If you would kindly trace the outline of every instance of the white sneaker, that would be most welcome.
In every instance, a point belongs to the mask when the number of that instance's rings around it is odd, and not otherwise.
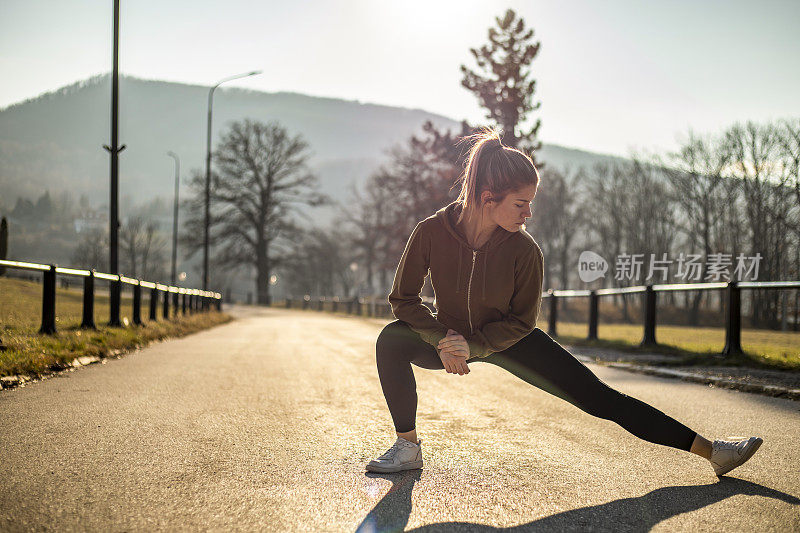
[[[394,444],[383,454],[376,459],[369,462],[366,466],[367,471],[383,473],[390,473],[404,470],[417,469],[422,468],[423,464],[421,445],[422,439],[418,439],[419,443],[415,444],[399,436]]]
[[[715,440],[712,444],[712,454],[710,460],[717,476],[721,476],[744,463],[755,453],[762,443],[763,439],[759,437],[751,437],[748,439],[732,441],[720,440]]]

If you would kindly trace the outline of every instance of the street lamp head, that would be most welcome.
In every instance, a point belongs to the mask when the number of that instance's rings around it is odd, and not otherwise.
[[[264,71],[260,70],[256,70],[249,73],[248,76],[257,75],[262,73]]]

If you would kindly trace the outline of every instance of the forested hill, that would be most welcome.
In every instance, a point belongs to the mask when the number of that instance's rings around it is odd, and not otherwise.
[[[18,195],[37,199],[46,189],[55,192],[69,190],[76,195],[86,194],[93,203],[108,200],[109,158],[102,145],[109,143],[111,78],[108,74],[93,77],[0,110],[0,206],[12,207]],[[230,121],[248,117],[263,121],[278,120],[292,132],[301,134],[310,143],[310,166],[320,177],[322,189],[341,201],[350,182],[361,183],[381,162],[390,147],[421,131],[421,125],[429,119],[442,128],[457,128],[457,121],[425,111],[290,93],[266,93],[222,86],[215,91],[214,114],[214,140]],[[171,198],[173,183],[173,160],[165,154],[171,149],[180,156],[184,178],[193,169],[203,169],[208,87],[122,76],[120,80],[120,142],[128,147],[120,154],[120,195],[137,204],[158,197]],[[541,150],[542,159],[555,166],[586,164],[605,156],[548,145]]]

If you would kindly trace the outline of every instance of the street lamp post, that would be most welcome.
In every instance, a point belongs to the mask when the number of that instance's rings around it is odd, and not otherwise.
[[[113,43],[112,76],[111,134],[111,145],[102,145],[110,154],[110,179],[109,254],[109,269],[112,274],[119,275],[118,260],[118,233],[119,229],[118,198],[118,154],[125,149],[125,145],[118,146],[119,76],[119,0],[114,0],[113,15]],[[121,326],[120,315],[121,283],[119,277],[108,285],[110,290],[109,307],[110,315],[109,326]]]
[[[175,162],[175,180],[174,203],[173,230],[172,265],[171,263],[171,285],[176,287],[176,273],[177,251],[178,214],[179,206],[179,187],[180,165],[179,157],[173,151],[168,151],[167,155],[173,158]]]
[[[213,98],[214,90],[221,84],[232,80],[259,74],[263,71],[259,70],[224,78],[220,81],[209,90],[208,102],[207,131],[206,176],[205,185],[205,213],[204,236],[203,284],[203,289],[208,291],[208,266],[209,244],[210,206],[210,183],[211,161],[211,146],[212,114]]]

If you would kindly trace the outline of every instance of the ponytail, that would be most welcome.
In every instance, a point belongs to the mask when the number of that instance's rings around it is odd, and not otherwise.
[[[539,179],[538,171],[530,157],[518,149],[503,145],[499,133],[494,129],[486,127],[476,133],[462,138],[459,143],[469,140],[472,144],[463,174],[461,191],[457,199],[462,205],[459,223],[466,213],[474,213],[482,208],[480,196],[484,190],[490,190],[495,202],[501,202],[509,192],[534,184],[538,185]]]

